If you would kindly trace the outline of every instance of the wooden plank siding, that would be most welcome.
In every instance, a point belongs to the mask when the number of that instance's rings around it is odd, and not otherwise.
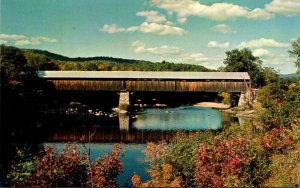
[[[205,92],[220,92],[224,91],[231,92],[242,92],[246,91],[246,84],[243,82],[232,82],[218,81],[220,82],[213,81],[209,81],[205,82],[201,81],[202,82],[196,81],[179,81],[177,82],[176,83],[176,91],[179,92],[200,92],[198,91]]]
[[[132,91],[175,91],[175,81],[160,81],[154,80],[156,81],[126,81],[125,83],[126,87],[125,90]]]
[[[169,92],[220,92],[224,91],[231,92],[245,92],[247,88],[246,82],[242,81],[205,81],[201,80],[197,81],[188,81],[156,80],[96,80],[47,80],[58,90],[87,90],[110,91],[120,91],[124,90],[129,91],[146,91]]]
[[[109,91],[119,91],[123,90],[123,81],[117,80],[49,80],[47,81],[54,85],[54,87],[58,90],[90,90]]]

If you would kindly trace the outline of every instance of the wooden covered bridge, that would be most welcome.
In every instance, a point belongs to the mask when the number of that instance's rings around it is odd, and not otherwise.
[[[57,90],[86,90],[109,91],[116,91],[120,92],[120,103],[129,103],[129,92],[149,91],[154,92],[223,92],[221,91],[232,92],[245,93],[250,84],[250,78],[247,72],[152,72],[130,71],[38,71],[38,76],[41,78],[54,85]]]

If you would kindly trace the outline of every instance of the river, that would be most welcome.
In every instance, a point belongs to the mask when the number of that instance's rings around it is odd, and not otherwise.
[[[215,109],[195,107],[193,106],[183,106],[174,108],[149,108],[141,109],[131,115],[117,115],[114,113],[104,113],[100,116],[90,115],[62,115],[52,114],[42,118],[45,123],[49,124],[47,127],[53,126],[52,133],[48,136],[47,141],[41,144],[55,147],[57,151],[60,151],[68,141],[78,141],[84,137],[87,141],[90,134],[90,143],[87,143],[91,150],[91,158],[94,159],[103,153],[111,151],[113,144],[117,143],[121,143],[122,148],[124,155],[122,158],[123,166],[123,173],[118,176],[117,180],[120,186],[131,186],[130,179],[135,172],[141,176],[142,181],[146,181],[149,177],[146,171],[148,164],[144,162],[144,155],[142,151],[144,150],[147,142],[152,141],[156,142],[162,140],[170,141],[177,132],[182,132],[188,135],[200,130],[217,130],[221,128],[228,116]],[[79,150],[83,148],[79,143]]]

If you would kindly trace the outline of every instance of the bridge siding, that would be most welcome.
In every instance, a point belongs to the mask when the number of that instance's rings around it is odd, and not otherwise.
[[[162,91],[171,92],[219,92],[223,91],[232,92],[245,92],[247,88],[246,83],[242,81],[234,81],[230,82],[226,81],[208,81],[210,82],[202,81],[160,81],[156,80],[152,81],[147,80],[143,81],[135,80],[129,80],[125,81],[117,80],[48,80],[48,82],[52,83],[57,90],[88,90],[111,91],[119,91],[123,90],[132,91],[155,91],[164,92]]]

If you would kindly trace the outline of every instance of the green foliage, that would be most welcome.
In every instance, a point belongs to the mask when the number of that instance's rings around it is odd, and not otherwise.
[[[194,134],[187,136],[183,133],[178,133],[174,138],[171,143],[169,147],[169,151],[164,157],[164,161],[167,163],[172,165],[175,174],[182,177],[185,186],[190,186],[194,185],[194,173],[196,165],[198,146],[202,143],[210,142],[214,135],[214,133],[210,131],[205,131],[203,132],[198,132]]]
[[[27,60],[27,62],[26,66],[31,69],[36,70],[58,70],[58,66],[49,59],[46,55],[34,53],[32,52],[26,52],[25,50],[24,54]]]
[[[227,66],[223,69],[223,70],[227,72],[248,72],[251,78],[254,87],[259,87],[265,85],[264,80],[263,69],[261,65],[262,61],[257,57],[253,56],[252,52],[249,49],[245,48],[241,50],[236,49],[229,51],[226,52],[226,56],[227,56],[223,63]]]
[[[300,73],[300,38],[296,39],[298,40],[294,40],[291,44],[292,48],[293,49],[289,50],[289,54],[293,57],[296,58],[296,61],[294,62],[297,68],[298,68],[297,72]]]
[[[16,156],[12,164],[11,169],[12,169],[10,173],[7,176],[7,181],[13,185],[24,186],[26,185],[26,181],[33,173],[36,167],[35,166],[33,161],[33,157],[31,156],[28,148],[20,149],[17,148],[16,151]]]
[[[133,63],[116,62],[104,61],[98,61],[78,62],[66,62],[56,61],[56,63],[60,70],[72,70],[93,71],[191,71],[206,72],[211,70],[199,65],[183,64],[172,63],[166,62],[156,63],[140,61],[136,61]]]
[[[8,83],[12,83],[12,82],[20,80],[21,74],[25,69],[26,60],[22,52],[18,48],[2,45],[1,46],[1,50],[0,63],[1,75],[1,79],[2,81],[7,80]]]
[[[300,115],[300,82],[293,83],[289,83],[287,79],[280,78],[279,76],[273,75],[267,79],[268,84],[262,88],[258,92],[258,100],[261,104],[264,109],[260,113],[260,117],[264,124],[270,128],[280,126],[288,126],[297,119]]]

